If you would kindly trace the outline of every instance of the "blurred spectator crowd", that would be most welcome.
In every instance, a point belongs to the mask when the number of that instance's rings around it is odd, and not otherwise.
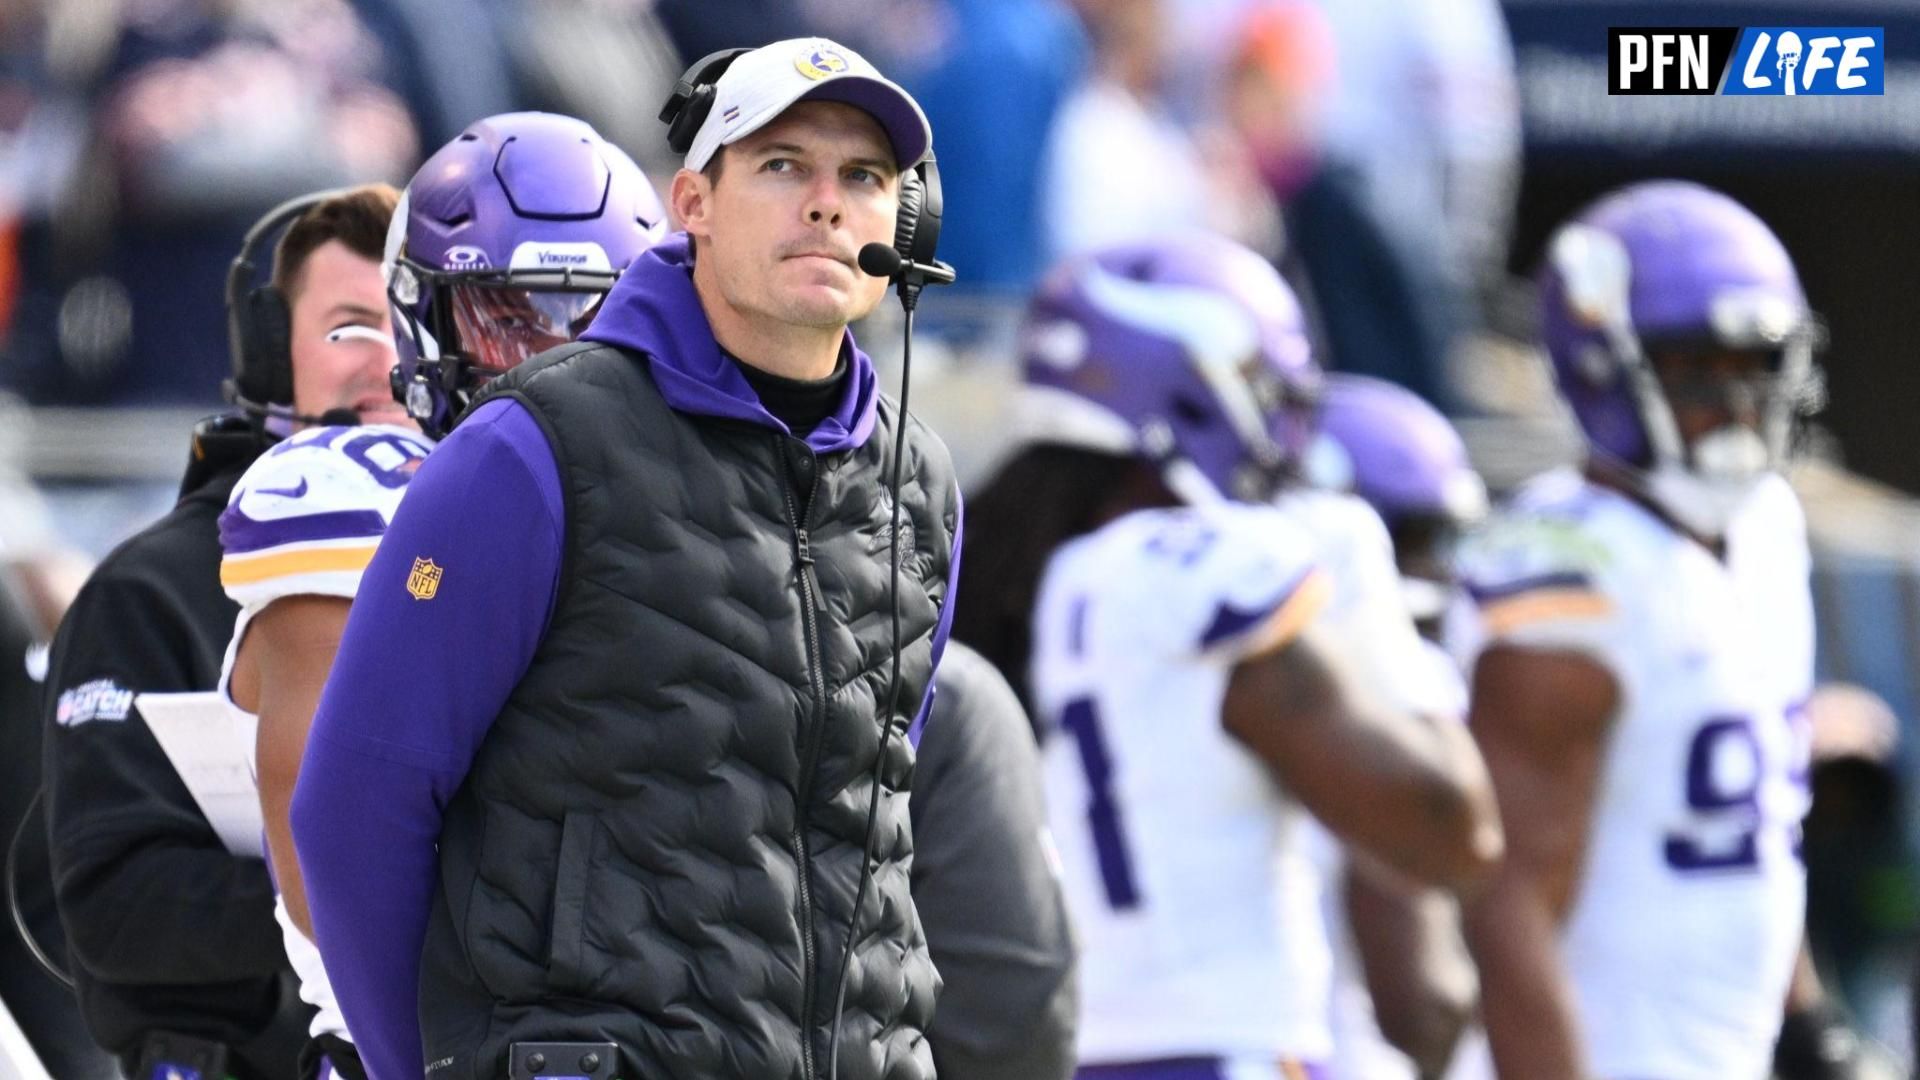
[[[930,113],[948,193],[944,253],[973,295],[1016,303],[1052,258],[1069,251],[1201,223],[1281,257],[1313,286],[1335,366],[1389,376],[1444,401],[1444,356],[1476,319],[1476,296],[1501,263],[1518,170],[1519,130],[1511,48],[1492,0],[1355,5],[1319,0],[405,0],[4,0],[0,20],[0,386],[36,405],[212,403],[227,363],[220,283],[242,231],[265,208],[295,192],[372,179],[403,181],[422,156],[474,117],[525,107],[586,118],[661,179],[672,171],[653,112],[688,56],[812,32],[846,41],[901,77]]]

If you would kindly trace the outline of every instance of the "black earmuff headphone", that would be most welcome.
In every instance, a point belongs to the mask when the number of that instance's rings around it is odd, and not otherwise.
[[[270,282],[258,283],[257,253],[266,241],[321,202],[347,194],[349,189],[332,189],[299,196],[272,208],[249,228],[228,273],[225,291],[232,375],[225,388],[228,399],[257,417],[291,410],[293,383],[291,356],[291,318],[288,302],[282,291]]]
[[[894,247],[906,266],[933,266],[944,208],[943,195],[935,157],[932,153],[901,177]],[[657,118],[668,125],[667,144],[675,154],[686,155],[714,106],[719,78],[738,57],[754,50],[745,48],[732,48],[713,52],[693,63],[678,79]]]

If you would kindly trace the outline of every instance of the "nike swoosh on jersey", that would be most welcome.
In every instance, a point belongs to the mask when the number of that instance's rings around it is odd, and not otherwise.
[[[263,487],[254,489],[260,494],[281,496],[292,499],[302,498],[308,490],[308,481],[303,475],[298,484],[290,488],[269,488]]]

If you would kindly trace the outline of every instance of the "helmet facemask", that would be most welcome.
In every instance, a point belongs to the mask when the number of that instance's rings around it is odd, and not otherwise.
[[[473,396],[491,380],[541,352],[574,340],[587,328],[619,274],[611,270],[483,270],[443,271],[424,267],[402,256],[390,278],[389,295],[396,313],[396,330],[413,342],[418,375],[404,390],[404,403],[426,431],[437,434],[471,403]],[[445,401],[435,401],[434,389]]]

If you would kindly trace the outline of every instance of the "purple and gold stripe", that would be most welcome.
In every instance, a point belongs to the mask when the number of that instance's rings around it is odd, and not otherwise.
[[[220,574],[222,586],[228,588],[255,584],[277,578],[304,574],[334,572],[362,572],[372,560],[378,544],[359,544],[263,553],[249,556],[231,556],[222,560]]]
[[[1489,585],[1466,581],[1462,583],[1469,596],[1479,605],[1486,606],[1522,594],[1545,590],[1590,590],[1594,587],[1588,574],[1577,571],[1557,571]]]
[[[1201,636],[1201,646],[1208,649],[1224,640],[1251,634],[1249,655],[1257,655],[1275,650],[1291,642],[1326,605],[1332,593],[1330,580],[1317,569],[1309,569],[1271,600],[1244,610],[1224,601],[1219,605],[1212,620]]]
[[[247,555],[268,549],[299,543],[377,538],[385,533],[386,519],[379,511],[368,509],[333,511],[257,521],[235,506],[230,506],[220,515],[219,524],[221,545],[228,556]]]

